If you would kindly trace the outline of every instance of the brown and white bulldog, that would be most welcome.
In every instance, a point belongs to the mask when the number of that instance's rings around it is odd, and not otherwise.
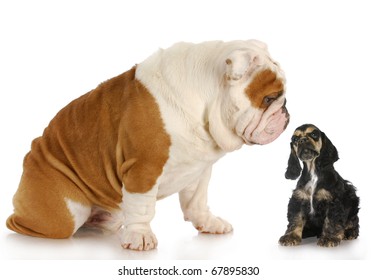
[[[155,202],[178,191],[184,218],[202,233],[228,233],[233,227],[226,221],[212,214],[207,205],[207,189],[213,164],[226,153],[238,149],[244,144],[267,144],[276,139],[284,130],[290,118],[285,107],[285,77],[278,64],[272,60],[264,43],[255,40],[224,42],[220,41],[206,42],[200,44],[178,43],[167,49],[160,49],[144,61],[126,72],[101,84],[95,89],[75,100],[60,111],[52,120],[41,136],[32,142],[31,150],[24,159],[24,170],[18,190],[14,197],[14,213],[7,220],[7,228],[26,235],[51,238],[69,238],[82,226],[97,226],[119,232],[122,247],[137,250],[148,250],[157,247],[157,240],[150,227],[155,211]]]

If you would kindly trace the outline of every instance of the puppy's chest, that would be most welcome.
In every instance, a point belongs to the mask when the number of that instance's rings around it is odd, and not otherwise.
[[[315,212],[314,205],[314,198],[317,185],[318,178],[316,174],[311,174],[311,180],[307,182],[307,183],[304,187],[304,191],[306,192],[309,197],[310,209],[310,214],[312,214]]]
[[[294,191],[294,195],[298,200],[302,201],[302,204],[308,206],[308,210],[309,214],[313,215],[328,202],[332,199],[330,192],[325,189],[321,184],[322,184],[316,174],[312,174],[310,180],[306,184],[301,186]]]

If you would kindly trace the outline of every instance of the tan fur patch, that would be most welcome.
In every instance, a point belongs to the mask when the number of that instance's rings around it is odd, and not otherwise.
[[[301,137],[303,136],[307,136],[307,134],[311,133],[316,129],[317,131],[317,128],[313,126],[310,126],[308,127],[303,131],[299,129],[298,129],[294,131],[294,135],[297,136]]]
[[[163,167],[168,158],[171,142],[170,137],[166,133],[157,103],[152,96],[142,84],[136,80],[135,83],[135,90],[128,93],[126,107],[128,112],[127,116],[122,123],[123,125],[121,131],[124,136],[122,143],[122,149],[125,161],[121,168],[122,179],[126,190],[129,192],[143,193],[148,191],[155,185],[157,178],[161,175]]]
[[[344,230],[341,224],[332,224],[332,223],[327,216],[324,221],[323,228],[323,234],[324,236],[328,235],[328,231],[332,232],[336,232],[337,234],[334,236],[337,237],[343,237],[340,239],[343,239],[344,235]]]
[[[331,200],[332,198],[332,196],[329,191],[328,191],[324,189],[321,189],[316,192],[315,197],[318,200]]]
[[[310,188],[306,190],[304,189],[298,189],[294,190],[293,195],[295,197],[301,200],[310,200],[311,196],[311,190]]]
[[[276,98],[280,95],[284,88],[282,80],[278,79],[275,73],[269,69],[257,73],[253,80],[246,89],[245,91],[253,106],[257,108],[265,109],[269,105],[265,101],[265,97]]]
[[[34,236],[57,238],[65,238],[73,234],[74,226],[73,218],[66,204],[66,199],[90,207],[95,205],[105,209],[116,209],[122,200],[122,189],[123,183],[128,192],[144,193],[151,189],[160,175],[169,153],[170,139],[165,130],[158,106],[153,97],[135,77],[136,67],[101,84],[97,88],[73,101],[59,112],[44,131],[43,136],[34,140],[30,151],[26,156],[24,162],[24,170],[19,187],[14,197],[14,213],[7,221],[7,226],[17,232]]]
[[[314,131],[314,130],[318,128],[311,126],[307,128],[304,132],[305,135],[310,133]]]
[[[300,238],[302,238],[302,234],[305,223],[305,219],[304,221],[302,213],[299,213],[296,217],[294,221],[295,227],[289,233],[289,234],[293,234],[299,237]]]

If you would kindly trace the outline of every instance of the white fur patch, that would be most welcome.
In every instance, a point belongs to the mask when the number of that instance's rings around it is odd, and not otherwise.
[[[124,248],[135,250],[150,250],[157,247],[157,240],[150,227],[150,223],[154,216],[155,212],[155,206],[157,198],[157,193],[158,187],[154,186],[150,191],[142,194],[134,193],[130,193],[125,190],[124,186],[122,190],[123,196],[121,207],[124,217],[124,225],[120,232],[121,243]]]
[[[90,216],[91,212],[91,207],[85,206],[78,202],[76,202],[68,198],[65,198],[66,204],[73,218],[75,226],[74,227],[74,232],[76,232],[86,221]]]
[[[219,217],[214,216],[209,210],[209,208],[207,205],[207,191],[210,178],[211,174],[211,168],[207,168],[203,173],[198,181],[190,187],[186,188],[179,193],[180,202],[181,208],[184,214],[185,221],[191,221],[194,227],[201,232],[208,233],[220,234],[227,233],[232,231],[232,227],[230,223]]]
[[[311,180],[305,185],[306,190],[310,190],[310,214],[314,214],[313,202],[313,198],[314,194],[317,184],[318,178],[316,174],[315,170],[311,170],[310,174],[311,176]]]
[[[121,208],[123,212],[124,218],[124,226],[126,227],[132,224],[140,224],[149,223],[153,218],[155,214],[155,207],[157,195],[157,187],[153,187],[150,191],[141,194],[137,193],[130,193],[126,191],[124,186],[122,190],[123,196]]]

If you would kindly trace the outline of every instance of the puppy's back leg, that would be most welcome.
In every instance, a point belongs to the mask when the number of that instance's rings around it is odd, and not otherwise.
[[[14,213],[8,218],[6,223],[8,228],[16,232],[23,234],[37,237],[58,238],[69,238],[87,219],[90,215],[91,211],[91,206],[83,194],[75,184],[60,172],[53,168],[44,166],[44,170],[37,170],[38,164],[33,168],[24,170],[19,187],[13,199],[14,209]]]
[[[355,188],[350,184],[347,185],[348,189],[348,193],[347,197],[352,201],[347,204],[350,204],[351,206],[348,217],[348,219],[345,225],[344,239],[346,240],[350,240],[355,239],[358,237],[359,233],[359,219],[358,215],[359,209],[359,199],[356,195],[355,190]]]
[[[348,220],[348,221],[345,228],[344,237],[345,240],[351,240],[356,239],[359,235],[359,220],[358,215],[356,215],[354,216]]]

